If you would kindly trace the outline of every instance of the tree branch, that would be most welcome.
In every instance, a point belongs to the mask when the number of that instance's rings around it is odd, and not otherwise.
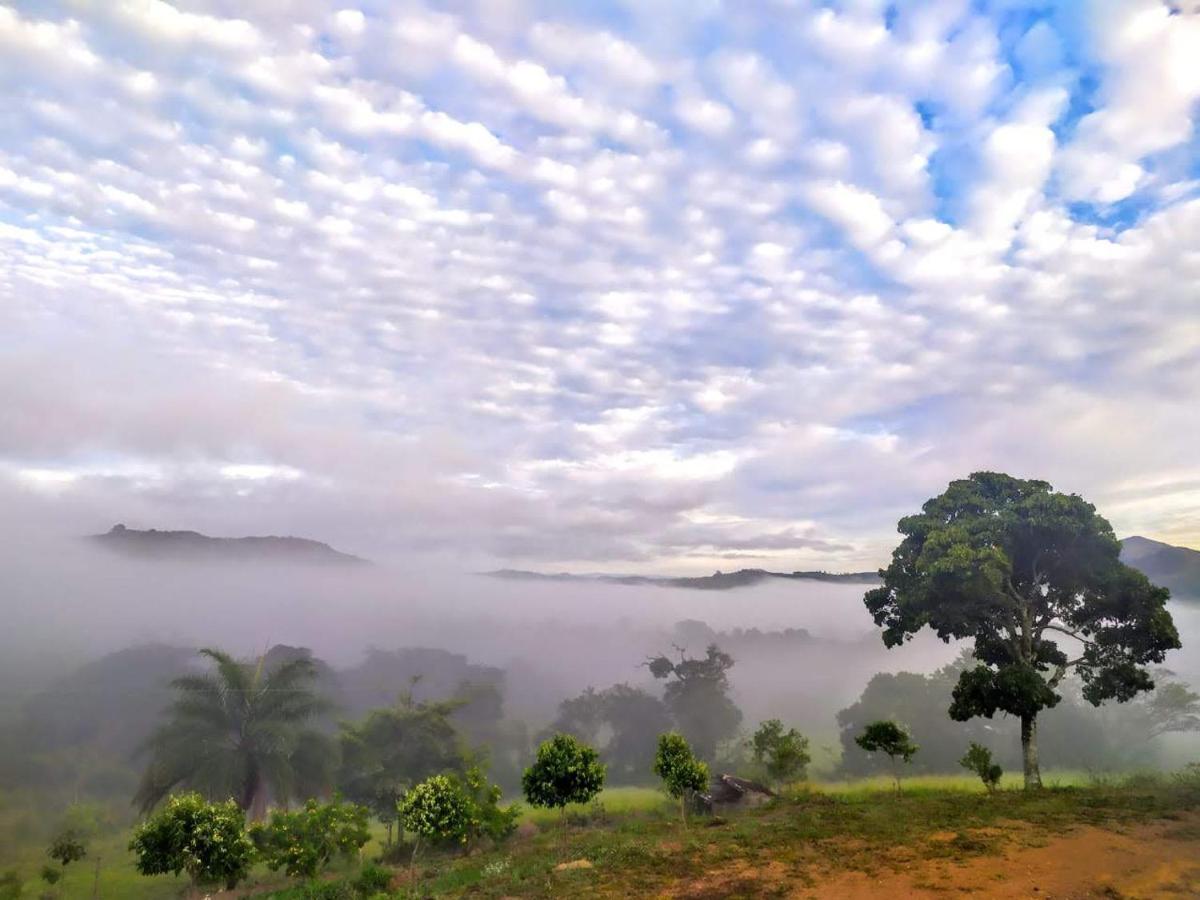
[[[1094,641],[1074,631],[1061,626],[1056,625],[1051,622],[1042,626],[1042,630],[1052,630],[1074,638],[1087,645],[1093,645]]]

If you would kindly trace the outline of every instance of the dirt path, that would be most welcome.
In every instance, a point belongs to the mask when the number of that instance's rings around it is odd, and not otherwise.
[[[1051,836],[1023,823],[971,832],[972,837],[999,843],[998,853],[938,855],[938,842],[952,849],[956,834],[937,835],[910,858],[872,872],[838,870],[835,866],[824,872],[800,871],[778,863],[755,867],[730,867],[672,890],[666,896],[684,898],[782,897],[849,900],[873,898],[947,898],[961,895],[988,898],[1049,898],[1053,900],[1183,898],[1200,898],[1200,813],[1190,813],[1179,818],[1125,827],[1076,826],[1060,836]]]

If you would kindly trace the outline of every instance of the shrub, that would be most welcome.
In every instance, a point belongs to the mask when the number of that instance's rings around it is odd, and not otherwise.
[[[23,891],[23,881],[16,869],[10,869],[0,874],[0,900],[19,900]]]
[[[166,806],[136,829],[128,848],[134,854],[136,869],[143,875],[186,872],[193,884],[223,884],[231,890],[246,875],[254,856],[254,846],[246,833],[244,814],[232,800],[216,804],[207,803],[197,792],[171,796]]]
[[[40,876],[48,885],[53,886],[63,877],[63,871],[61,868],[47,864],[41,868]]]
[[[388,869],[374,864],[368,864],[363,867],[352,883],[355,890],[364,897],[369,897],[377,893],[386,892],[390,886],[392,874]]]
[[[755,760],[764,767],[770,780],[778,784],[788,780],[804,777],[810,758],[808,750],[809,740],[794,728],[785,731],[780,719],[771,719],[761,723],[752,738],[752,747]]]
[[[1002,767],[994,762],[991,751],[987,748],[975,742],[971,742],[967,751],[960,761],[960,765],[978,775],[989,793],[994,793],[998,786],[1003,773]]]
[[[520,810],[517,804],[499,805],[502,792],[499,786],[488,783],[481,769],[473,767],[467,771],[462,783],[465,793],[472,807],[472,812],[468,833],[468,842],[484,837],[496,842],[504,841],[516,831]]]
[[[251,828],[251,836],[268,868],[275,872],[281,868],[290,876],[313,878],[337,855],[353,857],[370,838],[368,823],[369,811],[365,806],[344,802],[337,797],[333,802],[322,804],[310,799],[302,809],[292,812],[275,811],[266,825],[256,825]]]
[[[681,819],[686,823],[686,802],[691,793],[703,791],[708,783],[709,774],[707,765],[696,759],[686,739],[678,733],[670,732],[660,736],[658,743],[653,770],[663,781],[668,792],[671,796],[680,800]]]
[[[599,793],[604,784],[605,768],[599,761],[597,751],[570,735],[559,734],[539,745],[534,764],[523,773],[522,782],[525,797],[532,805],[547,808],[562,808],[571,803],[587,803]]]

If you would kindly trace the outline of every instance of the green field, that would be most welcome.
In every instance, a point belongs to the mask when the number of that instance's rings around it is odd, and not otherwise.
[[[423,857],[417,868],[422,893],[435,896],[544,897],[586,894],[630,896],[660,889],[692,874],[730,864],[770,864],[804,871],[830,842],[839,842],[838,864],[869,871],[895,863],[897,850],[969,855],[998,852],[995,838],[957,840],[930,850],[926,838],[937,831],[957,835],[998,823],[1027,823],[1049,836],[1077,823],[1130,822],[1200,808],[1200,780],[1141,774],[1099,781],[1077,772],[1047,773],[1045,791],[1029,793],[1016,789],[1018,780],[1010,777],[997,795],[987,796],[978,780],[963,776],[923,776],[906,779],[898,797],[888,779],[796,784],[767,807],[716,819],[696,819],[686,829],[679,823],[676,804],[651,788],[621,787],[608,789],[590,806],[567,810],[567,815],[525,808],[521,833],[508,844],[466,856],[439,852]],[[70,867],[55,896],[65,898],[129,898],[149,900],[181,897],[187,890],[186,878],[138,876],[126,850],[127,826],[92,839],[88,858]],[[45,861],[42,844],[18,838],[3,849],[0,871],[15,868],[25,880],[22,897],[39,898],[47,889],[37,875]],[[299,898],[312,896],[307,889],[259,867],[237,893]],[[360,863],[349,859],[325,875],[328,881],[351,878]],[[593,867],[577,871],[554,871],[560,862],[586,858]],[[363,861],[379,855],[382,831],[362,854]],[[397,891],[408,874],[405,866],[396,866]],[[1,811],[11,827],[15,811],[11,804]]]

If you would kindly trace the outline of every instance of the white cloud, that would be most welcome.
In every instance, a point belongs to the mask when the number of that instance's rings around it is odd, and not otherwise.
[[[1200,203],[1186,150],[1194,136],[1193,22],[1124,4],[1100,6],[1083,43],[1053,17],[1015,34],[972,3],[807,9],[725,8],[721,29],[703,8],[667,20],[647,10],[599,23],[574,10],[443,13],[338,3],[176,8],[155,2],[0,10],[0,81],[10,102],[0,140],[0,405],[0,476],[69,510],[132,508],[149,523],[186,514],[220,532],[311,532],[370,552],[438,546],[458,559],[588,560],[607,565],[704,566],[730,551],[808,567],[869,567],[889,549],[895,520],[958,474],[986,466],[1046,477],[1111,507],[1117,525],[1195,541],[1195,491],[1186,487],[1200,349],[1194,321]],[[1081,219],[1073,199],[1133,202],[1129,218],[1108,226]],[[1101,80],[1093,94],[1066,60],[1095,57]]]

